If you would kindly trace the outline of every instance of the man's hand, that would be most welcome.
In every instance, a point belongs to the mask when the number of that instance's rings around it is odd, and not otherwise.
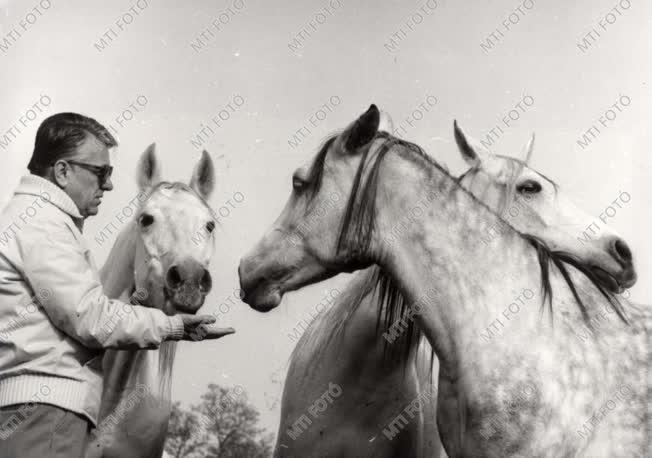
[[[211,326],[216,320],[215,316],[205,315],[199,315],[179,314],[184,324],[184,334],[181,340],[192,341],[198,341],[206,339],[217,339],[236,332],[232,327],[222,328]]]

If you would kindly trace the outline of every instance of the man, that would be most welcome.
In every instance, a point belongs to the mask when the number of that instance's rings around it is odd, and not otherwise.
[[[213,317],[186,315],[167,316],[161,310],[135,305],[132,312],[114,321],[114,330],[108,334],[102,326],[125,305],[104,295],[97,270],[81,236],[84,219],[97,213],[104,192],[112,190],[109,148],[116,146],[116,141],[106,128],[93,119],[74,113],[59,113],[44,120],[37,132],[33,154],[28,166],[31,174],[24,177],[0,217],[0,298],[0,457],[8,458],[82,457],[92,428],[96,425],[102,388],[101,367],[102,348],[156,348],[165,340],[193,340],[190,335],[205,334],[200,326],[216,321]],[[232,329],[211,330],[210,339],[233,333]]]

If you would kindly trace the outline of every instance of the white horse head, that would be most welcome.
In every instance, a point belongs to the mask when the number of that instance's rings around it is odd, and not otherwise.
[[[610,228],[604,226],[599,237],[584,240],[579,237],[596,219],[579,208],[566,196],[555,182],[528,166],[533,150],[534,134],[524,148],[522,160],[490,153],[475,141],[465,135],[455,122],[454,132],[459,151],[471,168],[460,179],[461,184],[505,219],[520,232],[533,235],[545,241],[552,250],[570,253],[589,267],[607,289],[618,292],[633,285],[636,280],[632,254],[626,242]]]
[[[213,252],[213,231],[215,227],[215,219],[212,211],[206,202],[214,188],[214,166],[208,153],[204,151],[195,168],[189,185],[160,181],[160,173],[153,143],[143,153],[138,168],[138,183],[141,191],[148,195],[147,199],[141,206],[135,219],[138,241],[136,245],[134,277],[136,290],[145,290],[149,294],[144,305],[162,307],[168,315],[176,312],[195,313],[202,305],[212,286],[208,265]]]

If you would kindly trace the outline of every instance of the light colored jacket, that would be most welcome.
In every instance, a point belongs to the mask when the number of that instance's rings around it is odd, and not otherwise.
[[[64,191],[48,180],[34,175],[23,176],[12,198],[0,216],[0,406],[15,404],[47,403],[81,414],[96,424],[102,390],[101,360],[104,348],[156,348],[165,340],[179,340],[183,334],[183,323],[178,316],[167,316],[161,310],[140,306],[134,306],[110,299],[104,294],[97,269],[80,230],[83,221],[76,205]],[[126,306],[131,313],[124,313]]]

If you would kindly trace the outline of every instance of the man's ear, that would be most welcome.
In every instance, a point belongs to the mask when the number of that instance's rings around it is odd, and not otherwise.
[[[60,187],[63,188],[68,185],[69,181],[70,168],[68,164],[63,160],[58,160],[54,164],[50,173],[53,181]]]
[[[367,111],[360,116],[353,124],[349,131],[345,147],[349,151],[353,152],[370,142],[377,133],[380,122],[380,113],[375,104],[372,104]]]

